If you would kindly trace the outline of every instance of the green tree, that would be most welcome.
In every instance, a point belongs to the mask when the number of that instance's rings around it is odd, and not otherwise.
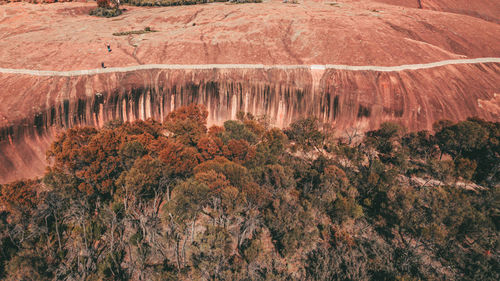
[[[436,131],[435,135],[439,146],[443,152],[450,154],[454,158],[458,157],[465,153],[481,149],[487,142],[489,135],[487,130],[475,122],[468,121],[464,121],[451,125],[434,124],[434,127]]]
[[[208,227],[202,235],[196,239],[198,241],[193,248],[193,254],[191,258],[191,262],[195,271],[197,276],[204,280],[225,280],[225,276],[230,276],[232,247],[232,241],[230,233],[225,229],[221,227]]]
[[[136,160],[134,164],[128,172],[124,172],[118,181],[118,185],[123,187],[126,191],[123,191],[127,194],[130,194],[141,200],[149,200],[155,198],[161,200],[166,186],[164,184],[169,177],[168,170],[166,170],[162,162],[149,156],[145,156]],[[161,204],[161,201],[157,204]]]
[[[251,144],[255,144],[257,140],[257,136],[242,123],[238,121],[230,120],[225,122],[224,123],[224,131],[222,135],[222,140],[226,143],[232,140],[238,141],[243,140]]]
[[[318,119],[311,117],[307,117],[309,118],[299,120],[292,123],[289,128],[284,131],[290,141],[293,142],[295,148],[303,151],[307,153],[312,150],[318,150],[322,149],[323,142],[325,137],[319,129],[319,123]]]
[[[171,235],[175,245],[175,259],[179,270],[185,266],[186,258],[186,243],[189,238],[189,233],[191,233],[191,240],[194,235],[195,223],[205,207],[209,204],[211,189],[205,184],[193,179],[189,179],[182,182],[173,189],[172,198],[165,206],[164,215],[166,222],[167,220],[172,233]]]

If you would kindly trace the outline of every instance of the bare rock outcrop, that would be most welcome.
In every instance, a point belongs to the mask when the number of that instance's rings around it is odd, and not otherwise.
[[[406,7],[424,9],[454,13],[476,17],[487,21],[491,21],[496,23],[500,23],[500,6],[497,1],[493,0],[474,1],[468,0],[376,0],[376,1],[389,4]]]

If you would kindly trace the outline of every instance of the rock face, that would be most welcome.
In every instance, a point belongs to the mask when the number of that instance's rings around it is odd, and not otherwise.
[[[50,78],[12,77],[8,80],[45,92],[44,100],[29,100],[40,96],[27,91],[21,103],[39,104],[33,117],[21,119],[0,129],[0,144],[1,158],[0,173],[6,180],[42,173],[45,161],[44,151],[58,130],[79,125],[101,126],[109,120],[131,121],[137,119],[154,118],[160,120],[169,112],[182,105],[192,103],[205,104],[209,110],[209,124],[220,124],[229,119],[234,119],[238,111],[250,112],[256,115],[266,115],[275,126],[284,127],[297,118],[308,116],[317,116],[324,122],[333,124],[340,134],[347,128],[355,127],[362,131],[376,128],[381,122],[389,120],[399,121],[412,130],[430,129],[434,121],[444,119],[462,120],[470,116],[476,116],[490,120],[500,120],[500,78],[500,64],[480,64],[451,66],[415,71],[391,72],[326,70],[321,73],[303,69],[299,70],[170,70],[140,71],[68,78],[54,77]]]
[[[376,0],[376,1],[389,4],[413,8],[425,9],[468,15],[497,23],[500,23],[499,5],[497,1],[482,1],[460,0]]]
[[[299,5],[287,5],[278,1],[259,4],[238,5],[218,4],[181,7],[147,8],[128,7],[125,15],[114,19],[95,18],[85,15],[95,4],[69,3],[47,5],[9,4],[0,6],[0,68],[67,71],[99,68],[102,61],[111,68],[144,64],[234,64],[305,65],[297,68],[160,69],[73,76],[38,76],[0,72],[0,183],[20,178],[40,175],[45,167],[45,150],[60,129],[80,125],[101,126],[109,120],[161,119],[174,108],[194,102],[206,105],[209,110],[209,124],[218,124],[235,117],[239,110],[268,116],[272,124],[283,128],[298,118],[313,115],[335,126],[339,135],[347,128],[355,127],[362,131],[374,129],[382,122],[390,120],[400,122],[412,130],[431,129],[433,122],[440,119],[462,120],[473,115],[493,121],[500,121],[500,63],[449,65],[426,69],[396,71],[352,70],[311,68],[307,65],[320,64],[375,65],[388,66],[434,62],[444,60],[483,57],[500,57],[500,26],[494,22],[468,16],[411,8],[410,1],[383,0],[391,5],[370,1],[340,1],[336,4],[307,1]],[[146,26],[158,31],[141,35],[113,36],[114,32],[140,30]],[[105,43],[111,44],[112,52],[106,52]]]

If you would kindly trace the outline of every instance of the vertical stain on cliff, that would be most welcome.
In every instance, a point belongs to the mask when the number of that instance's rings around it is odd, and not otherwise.
[[[333,106],[333,118],[334,120],[337,119],[337,116],[339,112],[339,96],[337,95],[336,94],[334,99]]]
[[[454,66],[417,71],[392,72],[325,70],[320,80],[307,69],[282,70],[277,69],[195,70],[146,70],[129,73],[111,73],[92,76],[79,76],[67,78],[52,77],[43,81],[53,86],[40,89],[32,85],[40,85],[40,78],[28,77],[24,84],[32,92],[7,107],[17,110],[28,104],[34,105],[33,110],[11,115],[25,118],[11,118],[0,126],[0,154],[7,158],[0,167],[0,181],[14,170],[28,169],[24,160],[11,160],[22,151],[35,163],[45,163],[44,151],[56,133],[62,129],[81,125],[100,126],[111,120],[130,121],[149,118],[161,120],[170,112],[178,107],[192,103],[204,104],[209,111],[208,124],[220,124],[229,119],[234,119],[238,111],[249,112],[257,116],[266,116],[272,125],[283,127],[300,118],[314,115],[323,122],[331,123],[340,132],[349,127],[356,127],[363,131],[376,128],[382,122],[390,120],[402,121],[410,130],[431,129],[433,121],[441,119],[464,119],[470,116],[477,116],[490,120],[500,118],[500,112],[493,106],[485,110],[479,106],[478,100],[485,101],[494,100],[494,95],[500,93],[499,64]]]
[[[364,106],[360,104],[358,108],[357,118],[366,118],[370,117],[370,114],[371,112],[369,108]]]

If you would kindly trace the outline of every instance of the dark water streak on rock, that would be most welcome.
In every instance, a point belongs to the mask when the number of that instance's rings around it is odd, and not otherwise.
[[[78,126],[91,126],[100,127],[110,120],[130,121],[150,118],[161,120],[174,109],[191,103],[204,104],[209,111],[208,124],[221,124],[228,119],[235,119],[238,111],[249,112],[257,116],[267,116],[272,125],[283,128],[295,120],[308,116],[316,116],[320,121],[334,125],[340,134],[345,128],[356,127],[363,131],[376,128],[380,123],[390,120],[400,122],[411,130],[430,129],[434,121],[441,119],[461,120],[471,116],[478,116],[490,120],[499,120],[498,111],[481,108],[477,100],[492,100],[500,91],[499,64],[451,66],[417,71],[387,72],[330,70],[312,71],[306,69],[288,70],[271,69],[267,70],[250,69],[230,70],[151,70],[72,77],[52,77],[42,83],[37,77],[23,77],[23,81],[6,88],[13,92],[21,86],[28,90],[23,96],[7,105],[12,116],[25,116],[0,124],[0,182],[43,172],[45,150],[56,134],[63,129]],[[19,109],[27,104],[32,106],[24,112]]]

